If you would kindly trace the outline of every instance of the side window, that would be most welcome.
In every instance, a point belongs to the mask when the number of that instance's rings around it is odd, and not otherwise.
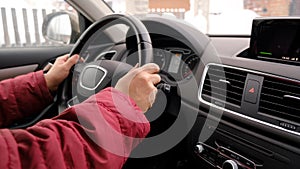
[[[73,15],[72,19],[74,20],[74,18],[78,20],[77,14],[75,10],[63,0],[10,0],[6,1],[0,1],[0,48],[25,47],[32,47],[66,45],[72,43],[71,38],[71,30],[72,32],[71,24],[69,16]],[[49,22],[49,15],[51,16],[51,14],[59,14],[62,16],[56,18]],[[45,21],[50,23],[45,27]],[[58,41],[53,41],[53,37],[57,40]],[[44,35],[48,35],[53,34],[49,37]],[[65,22],[67,18],[68,22]]]

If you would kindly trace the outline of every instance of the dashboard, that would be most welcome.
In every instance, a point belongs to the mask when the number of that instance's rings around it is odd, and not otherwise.
[[[150,136],[158,135],[173,127],[178,118],[184,118],[184,122],[177,131],[188,131],[179,144],[163,155],[139,160],[135,159],[130,160],[124,168],[133,168],[149,163],[145,168],[163,168],[167,166],[176,166],[180,165],[184,168],[216,168],[253,169],[265,168],[280,169],[284,168],[295,169],[300,168],[300,114],[300,109],[299,105],[300,97],[299,48],[299,38],[289,39],[299,35],[300,18],[287,19],[283,18],[261,18],[254,21],[252,36],[231,37],[225,36],[207,36],[190,26],[175,20],[154,17],[141,20],[148,30],[152,41],[154,60],[161,68],[160,74],[164,83],[170,86],[171,90],[163,93],[167,103],[164,107],[163,114],[158,119],[151,122],[151,131]],[[138,58],[131,54],[135,52],[128,44],[135,43],[128,39],[124,42],[110,45],[100,45],[95,42],[88,52],[80,54],[88,60],[91,56],[97,60],[108,59],[126,62],[131,65],[138,63]],[[143,142],[135,151],[143,151]],[[290,29],[297,29],[291,36]],[[164,143],[156,143],[159,148]],[[279,52],[284,46],[285,52]],[[285,35],[277,33],[283,31]],[[169,145],[173,141],[169,140]]]
[[[177,92],[181,100],[181,111],[183,108],[185,114],[191,114],[196,111],[198,112],[195,123],[185,141],[184,146],[189,158],[183,157],[187,161],[186,168],[241,168],[245,169],[268,168],[300,168],[300,163],[296,160],[300,158],[300,109],[299,105],[300,95],[300,76],[298,63],[299,59],[297,38],[299,33],[299,18],[259,18],[254,23],[252,36],[231,37],[223,36],[211,36],[208,41],[196,32],[192,37],[188,27],[176,28],[171,28],[174,23],[165,21],[149,20],[144,22],[150,32],[156,32],[151,38],[155,47],[160,49],[155,52],[155,62],[159,64],[164,71],[176,73],[188,83],[190,77],[197,82],[197,90],[181,87]],[[184,66],[178,66],[175,61],[181,57]],[[168,30],[160,34],[156,28],[157,23],[161,29]],[[277,52],[284,47],[285,53]],[[210,132],[209,137],[202,137]],[[190,54],[183,55],[185,50]],[[291,33],[295,33],[290,36],[284,36]],[[266,48],[267,44],[274,45]],[[297,29],[292,32],[288,29]],[[175,115],[182,113],[176,113],[172,110]],[[176,158],[170,154],[171,158]],[[168,44],[173,46],[164,46]]]

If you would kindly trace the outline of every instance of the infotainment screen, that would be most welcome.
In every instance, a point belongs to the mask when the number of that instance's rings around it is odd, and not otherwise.
[[[290,19],[284,18],[261,18],[257,19],[254,19],[252,29],[251,39],[250,46],[250,53],[251,57],[255,57],[258,59],[264,59],[282,62],[300,63],[300,18],[294,18]]]

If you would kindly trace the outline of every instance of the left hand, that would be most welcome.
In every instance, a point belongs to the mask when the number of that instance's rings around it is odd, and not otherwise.
[[[76,64],[79,58],[79,55],[76,54],[70,57],[69,57],[68,53],[67,55],[65,55],[58,57],[53,65],[49,71],[45,74],[45,78],[48,89],[53,92],[56,91],[59,85],[69,74],[69,72],[72,66]]]

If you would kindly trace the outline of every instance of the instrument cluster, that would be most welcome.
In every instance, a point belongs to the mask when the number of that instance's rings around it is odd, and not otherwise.
[[[193,75],[193,73],[200,60],[200,58],[194,53],[189,49],[177,48],[166,48],[162,49],[154,49],[153,53],[154,55],[154,62],[160,66],[161,70],[162,73],[167,75],[170,80],[175,81],[180,81],[191,78]]]

